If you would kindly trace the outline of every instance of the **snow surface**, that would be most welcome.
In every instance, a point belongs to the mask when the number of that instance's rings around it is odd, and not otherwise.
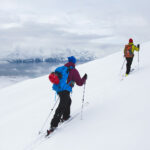
[[[11,76],[7,76],[9,77],[4,76],[0,76],[0,89],[3,88],[4,88],[17,83],[18,82],[25,80],[29,79],[27,78],[29,77],[21,77],[17,76],[19,77]]]
[[[121,74],[125,72],[125,65],[122,72],[120,73],[121,66],[123,62],[122,52],[111,55],[101,59],[97,60],[78,66],[77,68],[81,74],[87,73],[88,77],[85,94],[85,101],[90,103],[83,111],[83,120],[80,119],[80,115],[75,118],[66,126],[55,132],[54,136],[42,142],[38,142],[34,146],[34,142],[38,137],[38,133],[55,102],[54,100],[55,94],[51,89],[51,85],[48,79],[48,75],[38,78],[24,81],[0,90],[0,150],[27,150],[31,149],[40,150],[113,150],[150,150],[150,94],[149,90],[150,84],[150,50],[149,52],[150,43],[146,43],[141,46],[139,67],[138,68],[137,53],[136,53],[132,67],[136,70],[121,81]],[[72,97],[72,113],[76,112],[80,112],[82,96],[83,94],[83,87],[74,87]],[[45,130],[49,127],[50,118],[46,125]]]

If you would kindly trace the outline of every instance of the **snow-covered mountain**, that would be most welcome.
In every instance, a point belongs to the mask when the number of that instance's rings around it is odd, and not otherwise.
[[[149,90],[150,82],[149,78],[150,76],[150,53],[149,51],[150,43],[141,44],[140,57],[140,63],[138,64],[136,51],[135,54],[134,61],[132,67],[136,69],[127,77],[121,80],[121,76],[125,71],[125,65],[121,74],[120,71],[123,61],[122,52],[111,55],[104,58],[83,64],[77,67],[82,77],[86,72],[88,75],[85,92],[85,102],[90,103],[83,111],[83,120],[80,120],[80,115],[73,119],[67,126],[60,128],[50,139],[38,141],[38,131],[40,130],[54,103],[55,94],[48,79],[48,75],[39,78],[27,80],[6,88],[0,90],[0,149],[3,150],[47,150],[51,149],[56,150],[99,150],[149,150],[150,148],[149,138],[150,132],[150,120],[149,116],[150,112],[150,94]],[[72,105],[71,109],[73,114],[80,111],[83,92],[83,87],[79,87],[75,86],[71,97],[72,99]],[[52,116],[51,116],[44,129],[49,128],[49,123]]]
[[[90,61],[96,59],[96,55],[95,54],[88,51],[80,51],[67,49],[64,51],[59,50],[51,52],[46,52],[46,53],[43,51],[36,53],[38,54],[26,52],[19,50],[8,54],[0,57],[0,63],[8,62],[11,63],[44,63],[42,62],[51,63],[61,63],[67,61],[67,57],[72,55],[76,56],[77,60],[80,62],[85,62]]]
[[[51,69],[59,65],[63,64],[67,62],[67,57],[73,55],[77,58],[78,65],[95,59],[97,58],[91,53],[87,51],[78,51],[67,49],[63,53],[61,50],[57,52],[58,51],[56,51],[52,53],[51,51],[49,52],[42,51],[36,54],[37,55],[32,54],[33,51],[29,53],[19,50],[17,50],[14,52],[0,56],[0,88],[2,88],[13,84],[19,81],[22,81],[28,78],[33,78],[45,75],[49,73]]]

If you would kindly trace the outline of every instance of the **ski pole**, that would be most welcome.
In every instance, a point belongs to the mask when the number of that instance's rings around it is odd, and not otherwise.
[[[86,83],[84,84],[83,95],[82,101],[81,114],[81,121],[83,118],[83,113],[84,101],[85,91],[85,87]]]
[[[121,70],[122,70],[124,66],[125,61],[125,57],[121,68]]]
[[[139,50],[138,52],[138,70],[139,68]]]
[[[40,135],[41,133],[43,130],[43,129],[45,126],[47,122],[53,111],[57,103],[59,98],[58,98],[55,103],[51,110],[44,123],[43,126],[42,126],[40,131],[39,132]]]

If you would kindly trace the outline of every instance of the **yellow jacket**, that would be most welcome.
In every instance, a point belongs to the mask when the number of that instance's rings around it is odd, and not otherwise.
[[[139,51],[139,48],[132,43],[127,44],[130,45],[132,45],[132,51],[133,55],[135,50],[138,51]],[[124,55],[125,53],[125,48],[124,50]]]

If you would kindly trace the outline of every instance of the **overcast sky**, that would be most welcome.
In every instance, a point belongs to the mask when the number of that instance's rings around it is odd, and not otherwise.
[[[136,44],[145,42],[150,40],[150,1],[148,0],[88,0],[0,0],[0,53],[1,57],[11,53],[17,51],[31,55],[47,54],[51,51],[64,50],[68,48],[78,50],[88,50],[92,52],[100,52],[105,50],[114,51],[118,51],[127,43],[129,38],[132,37],[135,43]]]

